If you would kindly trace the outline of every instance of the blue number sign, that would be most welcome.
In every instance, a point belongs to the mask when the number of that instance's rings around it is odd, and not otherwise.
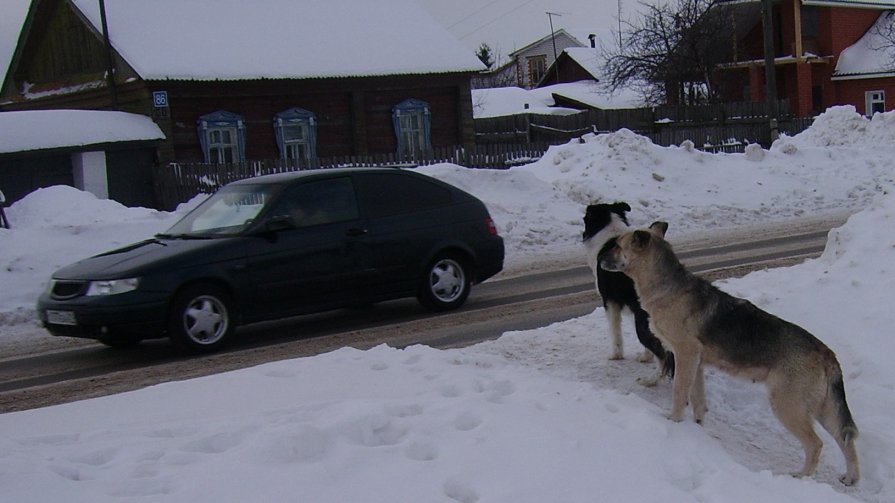
[[[163,108],[168,107],[168,97],[166,91],[153,91],[153,101],[154,107],[159,108]]]

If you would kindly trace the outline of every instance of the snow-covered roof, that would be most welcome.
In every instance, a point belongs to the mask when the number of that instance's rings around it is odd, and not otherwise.
[[[218,80],[241,80],[265,78],[310,78],[470,72],[485,70],[484,65],[465,47],[415,3],[407,0],[356,1],[352,0],[115,0],[106,2],[109,35],[113,46],[143,79]],[[101,32],[99,4],[96,0],[71,0],[85,16]]]
[[[568,57],[574,61],[598,81],[601,72],[600,59],[597,49],[586,47],[571,47],[564,50]]]
[[[580,110],[556,105],[555,95],[599,109],[616,109],[635,108],[642,105],[642,97],[633,91],[627,90],[611,93],[605,86],[593,81],[582,81],[578,82],[557,84],[529,90],[513,87],[478,89],[472,90],[474,118],[485,118],[521,114],[566,115],[579,113]]]
[[[525,46],[510,53],[509,56],[512,59],[517,55],[526,51],[531,48],[541,44],[549,40],[555,39],[557,37],[567,37],[570,41],[575,43],[579,46],[585,46],[582,42],[570,34],[565,29],[561,28],[556,30],[552,33],[549,33],[543,37],[535,41],[530,43]]]
[[[83,146],[118,142],[162,140],[166,137],[159,128],[149,117],[131,113],[111,111],[73,110],[40,110],[36,111],[18,111],[0,112],[0,154],[59,148]]]
[[[892,25],[895,20],[894,12],[884,12],[879,17],[874,25],[855,43],[841,52],[833,75],[833,79],[864,78],[895,75],[895,47],[882,36],[881,29]]]

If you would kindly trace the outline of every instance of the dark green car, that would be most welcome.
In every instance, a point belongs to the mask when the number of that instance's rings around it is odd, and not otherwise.
[[[504,245],[484,204],[475,197],[444,182],[407,170],[380,168],[305,171],[263,176],[234,182],[223,187],[162,234],[141,242],[86,259],[56,271],[36,307],[41,321],[52,335],[95,339],[112,346],[132,344],[144,339],[168,337],[187,350],[198,352],[216,350],[227,342],[237,325],[406,297],[416,297],[429,310],[452,310],[464,304],[472,286],[497,274],[503,267]]]

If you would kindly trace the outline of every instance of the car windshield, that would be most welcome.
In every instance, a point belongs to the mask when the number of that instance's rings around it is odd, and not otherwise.
[[[272,187],[267,185],[250,185],[240,184],[226,186],[222,188],[186,215],[161,236],[180,237],[202,237],[212,235],[232,235],[240,232],[250,225],[269,201],[273,192]]]

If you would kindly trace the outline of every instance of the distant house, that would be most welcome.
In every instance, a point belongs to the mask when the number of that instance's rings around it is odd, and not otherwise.
[[[8,204],[14,202],[38,188],[54,185],[69,185],[92,193],[98,197],[113,199],[128,206],[155,207],[155,197],[152,172],[156,164],[156,147],[166,139],[158,126],[146,116],[122,112],[81,110],[39,110],[35,111],[0,112],[0,188],[6,196]]]
[[[600,82],[600,55],[595,48],[571,47],[565,49],[549,67],[536,87],[541,87],[564,83],[587,81]]]
[[[889,9],[895,9],[895,0],[782,0],[774,4],[774,57],[777,98],[788,100],[794,115],[805,116],[819,112],[833,105],[851,104],[866,115],[895,108],[895,68],[891,50],[883,48],[877,27],[891,25],[893,17]],[[723,98],[727,101],[763,101],[765,97],[764,54],[761,2],[737,0],[733,6],[736,22],[734,60],[722,66],[718,75]]]
[[[2,110],[69,109],[121,110],[152,117],[165,136],[158,150],[159,162],[180,161],[224,162],[279,158],[304,162],[323,157],[385,153],[416,154],[434,148],[475,143],[469,77],[485,68],[479,60],[413,2],[402,0],[353,1],[347,0],[268,0],[244,1],[193,0],[105,1],[109,43],[104,42],[102,18],[97,0],[33,0],[0,94]]]
[[[548,69],[565,49],[572,47],[584,47],[584,44],[563,29],[559,29],[554,32],[513,52],[508,55],[509,61],[492,72],[488,72],[476,77],[475,88],[503,87],[509,87],[513,86],[528,89],[535,88],[546,74]]]

